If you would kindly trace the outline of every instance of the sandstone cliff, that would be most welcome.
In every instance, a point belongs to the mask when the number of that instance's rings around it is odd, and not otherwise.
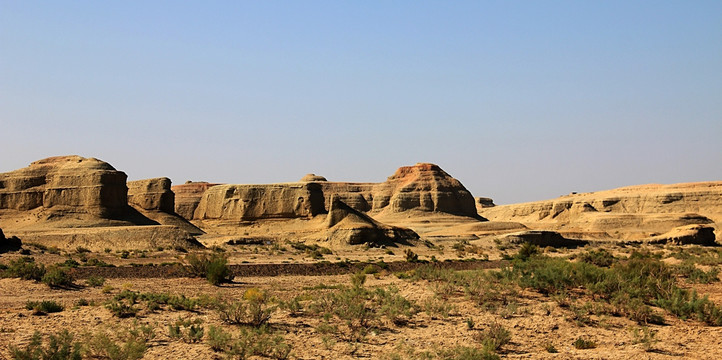
[[[193,219],[194,213],[205,191],[209,188],[220,184],[216,183],[200,182],[193,182],[189,181],[184,184],[171,186],[171,189],[175,196],[175,213],[176,213],[184,218],[189,220]]]
[[[57,213],[75,213],[88,214],[101,217],[121,216],[127,207],[126,174],[116,170],[108,163],[92,158],[83,158],[79,156],[59,156],[33,162],[28,167],[10,172],[0,174],[0,209],[7,209],[23,211],[41,208]]]
[[[204,232],[186,220],[175,213],[175,196],[171,189],[171,180],[167,178],[159,178],[147,179],[128,182],[128,203],[146,217],[162,225],[171,225],[176,226],[194,235],[199,235],[204,233]]]
[[[253,185],[220,185],[209,188],[204,192],[199,204],[195,210],[194,219],[206,220],[245,221],[275,218],[285,219],[300,218],[308,218],[325,212],[323,194],[320,186],[315,183],[285,183],[281,184]]]
[[[552,200],[492,207],[480,209],[480,214],[490,220],[501,221],[517,221],[535,228],[556,229],[568,231],[589,232],[605,233],[612,238],[631,239],[642,239],[661,234],[680,226],[698,224],[708,224],[722,221],[722,182],[704,182],[667,185],[658,184],[633,186],[604,191],[568,195]]]

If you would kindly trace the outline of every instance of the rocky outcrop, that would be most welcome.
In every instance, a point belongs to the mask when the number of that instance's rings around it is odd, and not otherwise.
[[[713,227],[702,225],[690,225],[686,226],[678,227],[664,234],[652,237],[647,241],[650,243],[660,243],[664,244],[669,243],[677,245],[683,245],[692,244],[710,246],[716,245],[715,239],[716,240]]]
[[[10,172],[0,174],[0,209],[24,211],[41,208],[53,213],[79,213],[102,217],[121,216],[127,208],[126,174],[116,170],[109,164],[94,158],[85,158],[78,156],[59,156],[33,162],[28,167]]]
[[[449,175],[436,165],[419,163],[413,166],[402,167],[384,183],[362,183],[328,182],[324,178],[311,174],[304,176],[303,182],[261,185],[220,185],[211,187],[204,191],[192,219],[197,220],[206,220],[211,219],[241,221],[274,218],[304,218],[328,212],[334,197],[357,211],[378,213],[383,211],[400,212],[411,210],[430,212],[441,212],[478,218],[473,198],[460,182]],[[177,187],[173,187],[177,199],[181,197]]]
[[[613,238],[632,240],[640,240],[666,232],[676,227],[687,225],[718,223],[722,221],[722,182],[703,182],[666,185],[655,184],[627,187],[599,192],[572,194],[551,200],[509,205],[480,209],[480,214],[492,221],[517,221],[534,228],[555,229],[563,229],[567,231],[603,231]]]
[[[164,177],[161,178],[157,178],[133,181],[127,182],[128,192],[128,203],[133,206],[145,210],[151,210],[160,211],[168,213],[175,213],[175,196],[171,188],[171,179]]]
[[[1,228],[0,230],[0,253],[11,251],[15,251],[20,249],[22,245],[20,239],[15,236],[9,237],[11,238],[6,238]]]
[[[383,224],[373,219],[367,215],[345,204],[338,196],[334,196],[326,219],[325,225],[327,229],[327,241],[333,246],[364,244],[381,245],[392,245],[400,243],[408,243],[409,240],[414,240],[419,238],[418,234],[409,229],[391,226]]]
[[[204,232],[186,220],[175,213],[175,198],[174,194],[171,190],[171,180],[167,178],[163,177],[128,182],[128,203],[146,217],[162,225],[171,225],[176,226],[188,232],[193,235],[202,235]]]
[[[476,197],[475,200],[477,210],[488,208],[496,206],[493,201],[493,199],[486,197]]]
[[[325,177],[310,173],[302,177],[299,181],[302,182],[312,182],[327,181],[327,179]]]
[[[260,185],[220,185],[209,188],[205,191],[195,212],[194,219],[203,220],[248,221],[262,219],[281,219],[308,218],[325,212],[323,192],[317,183],[291,183]]]
[[[524,231],[503,235],[499,239],[513,244],[528,243],[541,247],[551,246],[552,247],[573,247],[587,245],[587,241],[572,239],[567,239],[557,232],[549,231],[530,230],[528,231]]]
[[[413,166],[405,166],[398,169],[395,174],[388,178],[386,182],[373,186],[373,210],[379,210],[383,209],[394,212],[400,212],[408,210],[416,210],[434,212],[442,212],[457,215],[476,217],[477,213],[473,196],[460,182],[452,177],[435,164],[423,163],[418,163]]]
[[[222,184],[203,182],[193,182],[189,181],[184,184],[180,185],[171,186],[171,189],[175,195],[175,204],[174,208],[175,213],[186,219],[190,220],[193,219],[195,210],[200,202],[204,192],[209,188]]]

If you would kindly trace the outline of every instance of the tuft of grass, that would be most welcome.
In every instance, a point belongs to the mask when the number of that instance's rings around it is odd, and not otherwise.
[[[60,312],[64,310],[63,306],[52,300],[45,300],[43,301],[30,301],[26,302],[25,307],[28,311],[29,310],[33,311],[33,315],[44,315],[44,314]]]
[[[509,343],[511,339],[511,334],[509,330],[505,328],[500,324],[495,322],[490,325],[488,330],[476,334],[475,339],[481,343],[484,349],[495,352],[499,350],[503,346]]]
[[[42,335],[36,331],[33,335],[29,344],[23,349],[10,345],[10,352],[13,359],[27,360],[81,360],[81,343],[74,341],[74,336],[66,330],[63,330],[57,334],[52,334],[48,336],[47,344],[43,347]]]
[[[232,277],[228,263],[227,256],[221,253],[215,253],[210,256],[205,254],[190,254],[186,256],[185,260],[189,263],[191,274],[198,277],[205,277],[208,281],[210,283],[217,286],[222,283],[231,282]]]
[[[592,340],[586,339],[582,337],[579,337],[574,341],[572,345],[577,349],[592,349],[597,347],[597,344]]]

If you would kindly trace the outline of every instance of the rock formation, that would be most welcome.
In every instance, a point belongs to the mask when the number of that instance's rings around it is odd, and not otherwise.
[[[60,248],[67,248],[73,244],[82,244],[92,250],[121,249],[131,246],[135,249],[149,248],[151,243],[184,244],[188,247],[198,245],[193,242],[190,230],[201,231],[176,215],[167,215],[172,226],[159,226],[160,222],[143,214],[165,214],[164,210],[173,210],[173,194],[169,191],[170,181],[166,179],[155,179],[131,182],[132,189],[130,198],[137,210],[128,203],[128,188],[126,184],[126,174],[113,168],[110,164],[96,159],[77,156],[59,156],[33,162],[26,168],[0,174],[0,225],[27,241]]]
[[[28,167],[14,171],[0,174],[0,209],[7,209],[23,211],[41,208],[49,212],[60,214],[74,213],[79,214],[87,214],[99,217],[121,216],[127,207],[126,174],[116,170],[108,163],[92,158],[83,158],[79,156],[59,156],[33,162]]]
[[[202,195],[207,189],[220,184],[216,183],[200,182],[193,182],[189,181],[184,184],[171,186],[171,189],[175,195],[175,213],[189,220],[193,219],[195,210],[200,202]]]
[[[133,206],[145,210],[151,210],[160,211],[168,213],[175,213],[175,196],[171,188],[171,179],[164,177],[162,178],[157,178],[133,181],[127,182],[128,192],[128,203]]]
[[[171,191],[171,180],[165,177],[161,178],[157,178],[133,181],[128,182],[128,203],[146,217],[162,225],[172,225],[177,226],[193,235],[198,235],[203,234],[203,231],[175,213],[175,197],[173,191]]]
[[[486,197],[476,197],[475,200],[477,209],[480,209],[492,207],[496,206],[493,201],[493,199]]]
[[[553,247],[573,247],[586,245],[588,242],[583,240],[567,239],[557,232],[551,231],[530,230],[528,231],[524,231],[506,234],[498,238],[501,240],[509,242],[513,244],[528,243],[542,247],[552,246]]]
[[[395,213],[412,209],[424,211],[443,212],[456,215],[475,217],[477,213],[473,197],[460,182],[452,177],[435,164],[423,163],[418,163],[413,166],[405,166],[398,169],[395,174],[388,178],[386,182],[373,186],[373,210],[387,209]]]
[[[330,209],[326,218],[325,225],[327,229],[327,240],[333,246],[363,244],[366,243],[377,245],[390,245],[400,243],[406,243],[410,240],[414,240],[419,238],[418,234],[409,229],[391,226],[383,224],[373,219],[367,215],[345,204],[338,196],[334,196],[331,202]]]
[[[323,194],[320,186],[315,183],[285,183],[281,184],[253,185],[218,185],[210,188],[205,191],[198,206],[195,211],[194,220],[219,220],[235,222],[274,218],[278,219],[309,218],[325,212]]]
[[[704,182],[667,185],[642,185],[589,193],[571,194],[552,200],[492,207],[480,209],[480,214],[492,221],[517,221],[534,228],[570,231],[581,233],[588,232],[591,238],[602,236],[631,240],[640,240],[666,232],[676,227],[687,225],[719,223],[722,219],[722,182]]]
[[[652,237],[647,241],[650,243],[663,243],[661,244],[671,243],[677,245],[681,245],[692,244],[709,246],[716,245],[715,239],[714,228],[710,226],[700,225],[688,225],[675,228],[664,234]]]
[[[325,177],[310,173],[302,177],[299,181],[302,182],[312,182],[323,181],[327,181],[327,179]]]
[[[390,212],[402,212],[410,210],[425,212],[440,212],[478,218],[473,198],[460,182],[449,175],[436,165],[420,163],[413,166],[402,167],[384,183],[365,183],[327,182],[325,178],[310,174],[303,177],[302,182],[261,185],[229,185],[215,186],[204,189],[192,219],[197,220],[214,220],[241,221],[274,218],[306,218],[327,212],[334,196],[355,210],[369,213]],[[175,196],[180,197],[181,192],[177,192]]]

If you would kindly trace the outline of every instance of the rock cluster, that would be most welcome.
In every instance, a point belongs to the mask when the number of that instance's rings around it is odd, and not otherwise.
[[[332,204],[332,199],[336,198],[356,210],[364,212],[379,212],[383,211],[400,212],[411,210],[430,212],[442,212],[456,215],[478,217],[473,197],[462,184],[434,164],[419,163],[413,166],[402,167],[384,183],[362,183],[328,182],[325,178],[310,174],[303,177],[302,182],[260,185],[221,185],[210,187],[203,193],[193,215],[193,220],[206,220],[210,219],[242,221],[273,218],[308,218],[328,211]]]
[[[210,188],[217,185],[222,185],[217,183],[197,182],[188,181],[184,184],[171,186],[171,189],[175,195],[175,213],[176,213],[184,218],[189,220],[193,219],[195,210],[200,202],[204,192]]]
[[[171,188],[171,180],[165,176],[161,178],[157,178],[133,181],[127,182],[128,190],[128,203],[133,206],[139,209],[160,211],[168,213],[175,213],[175,196]]]

